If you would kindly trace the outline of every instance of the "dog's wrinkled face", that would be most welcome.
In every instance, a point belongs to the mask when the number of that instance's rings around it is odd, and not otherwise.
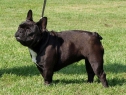
[[[41,19],[40,20],[39,22],[35,23],[33,20],[32,16],[32,12],[30,9],[27,14],[27,16],[26,21],[20,24],[16,33],[15,34],[16,40],[20,42],[22,45],[26,46],[30,46],[31,45],[40,39],[43,31],[46,29],[47,19],[46,17],[45,17]]]
[[[33,41],[34,41],[36,33],[37,33],[38,30],[39,32],[39,28],[36,26],[38,25],[36,25],[31,21],[27,21],[19,25],[18,29],[15,35],[15,36],[17,40],[18,41],[22,44],[26,46],[30,45],[30,43],[31,45]]]

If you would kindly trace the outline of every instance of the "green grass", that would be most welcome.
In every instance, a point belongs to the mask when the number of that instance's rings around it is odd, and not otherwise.
[[[47,0],[47,6],[46,4],[45,14],[48,18],[48,30],[53,30],[57,31],[66,30],[77,29],[93,31],[97,31],[103,38],[102,42],[105,49],[104,62],[104,67],[110,87],[106,89],[102,86],[99,82],[96,76],[93,84],[86,83],[87,77],[84,62],[83,60],[78,62],[63,69],[55,73],[53,77],[53,84],[49,86],[43,85],[43,79],[34,64],[32,62],[28,50],[15,40],[14,35],[16,31],[18,26],[21,22],[25,20],[28,9],[33,9],[34,20],[37,21],[40,19],[41,15],[43,1],[41,0],[0,0],[0,10],[1,8],[0,15],[0,95],[126,95],[126,89],[125,91],[126,85],[126,35],[126,1],[124,0],[65,0]]]

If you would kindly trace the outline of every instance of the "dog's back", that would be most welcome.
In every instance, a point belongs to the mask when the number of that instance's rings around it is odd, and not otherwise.
[[[58,66],[60,70],[60,66],[61,66],[62,69],[62,65],[60,64],[63,64],[63,67],[68,65],[74,62],[78,61],[82,59],[84,59],[90,55],[93,54],[93,51],[95,54],[96,55],[97,55],[96,53],[98,53],[102,56],[101,57],[102,59],[103,52],[104,50],[100,41],[102,37],[97,33],[95,32],[91,32],[79,30],[73,30],[69,31],[63,31],[59,33],[57,33],[58,38],[62,39],[62,44],[60,40],[59,42],[60,46],[59,45],[59,50],[58,50],[60,58],[59,56],[59,63],[57,63],[61,65],[59,66]],[[98,50],[97,49],[101,52],[95,52],[94,51]]]

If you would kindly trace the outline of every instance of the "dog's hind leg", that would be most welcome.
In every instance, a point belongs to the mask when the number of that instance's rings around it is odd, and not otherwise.
[[[95,74],[97,75],[101,82],[104,87],[108,87],[108,83],[106,79],[106,75],[103,69],[101,68],[100,67],[100,66],[96,65],[100,63],[90,63],[92,64],[92,68],[93,68]],[[96,66],[93,66],[94,65]]]
[[[87,58],[85,60],[87,75],[88,73],[88,81],[86,82],[92,83],[93,82],[95,73],[94,72]]]
[[[98,58],[96,54],[95,56],[92,56],[89,61],[93,70],[95,74],[96,75],[97,75],[104,87],[108,87],[108,83],[106,79],[106,75],[103,69],[103,58],[99,57]]]

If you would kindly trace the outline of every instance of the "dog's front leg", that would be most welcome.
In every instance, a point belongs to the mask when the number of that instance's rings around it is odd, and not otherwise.
[[[41,74],[44,79],[44,84],[47,85],[51,84],[52,82],[53,70],[49,69],[45,69],[37,65],[36,65]]]
[[[55,48],[51,46],[47,47],[45,51],[40,54],[42,55],[37,57],[37,62],[39,66],[38,67],[38,68],[42,75],[44,79],[44,83],[47,85],[51,84],[52,83],[52,79],[54,71],[55,66],[57,61],[57,57]]]
[[[49,69],[44,69],[43,72],[44,81],[45,85],[48,85],[52,83],[53,70]]]

